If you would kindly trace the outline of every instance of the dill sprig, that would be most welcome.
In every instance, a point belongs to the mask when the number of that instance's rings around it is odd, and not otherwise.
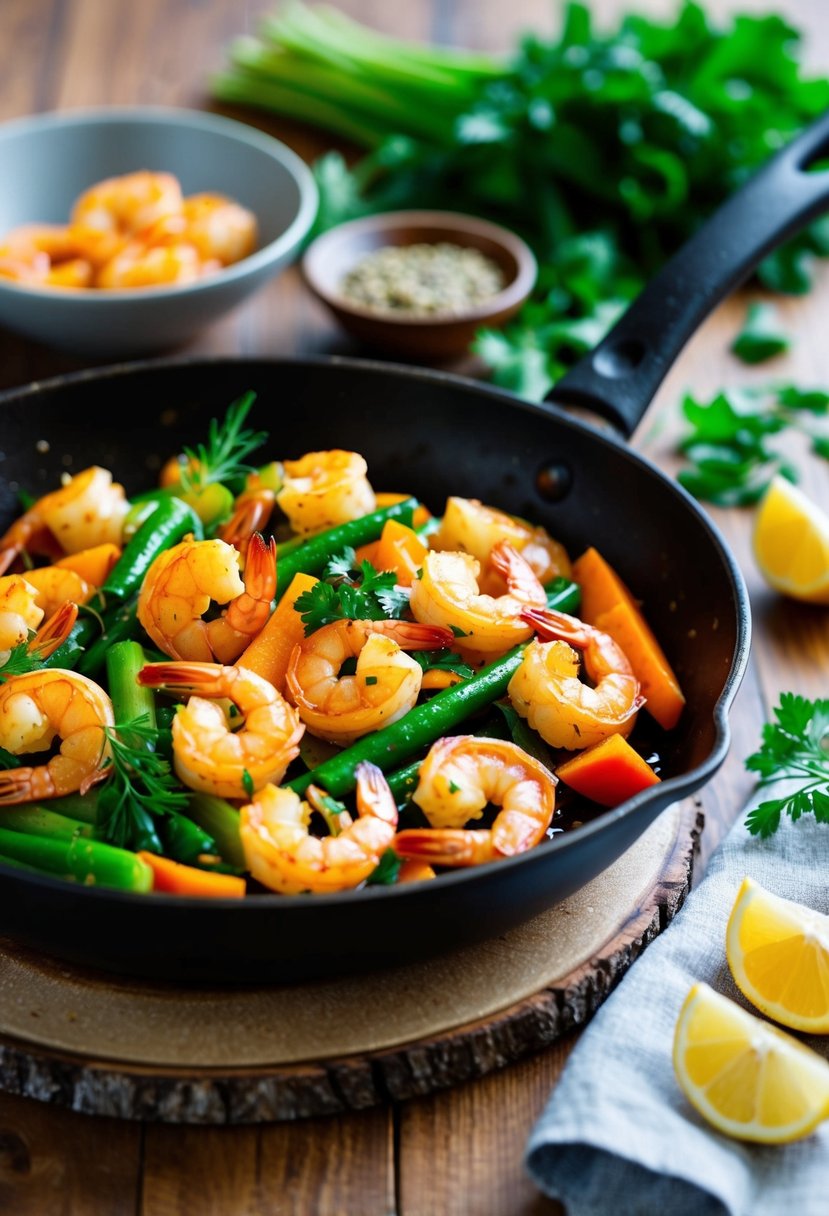
[[[157,817],[184,811],[188,804],[187,794],[180,788],[167,760],[155,750],[161,732],[150,724],[148,715],[144,715],[103,729],[112,753],[103,765],[109,776],[98,800],[98,826],[107,842],[122,848],[145,849],[160,853],[163,849],[153,820]]]
[[[184,447],[185,460],[181,474],[181,485],[186,492],[203,489],[208,484],[218,482],[225,483],[252,471],[252,466],[244,463],[246,458],[268,439],[267,432],[245,428],[243,424],[256,398],[256,392],[249,391],[229,406],[222,422],[214,418],[210,421],[207,444],[199,443],[194,448]]]

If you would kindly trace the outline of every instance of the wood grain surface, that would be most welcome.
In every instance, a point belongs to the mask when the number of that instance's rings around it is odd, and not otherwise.
[[[550,1216],[560,1210],[535,1192],[522,1171],[523,1144],[573,1045],[572,1038],[509,1069],[438,1095],[347,1116],[272,1127],[223,1129],[148,1127],[75,1115],[19,1098],[0,1097],[0,1212],[26,1216],[186,1216],[359,1215],[367,1216]],[[0,7],[0,120],[46,109],[135,102],[206,107],[205,81],[222,60],[222,47],[231,35],[254,27],[266,1],[192,0],[4,0]],[[826,611],[782,602],[763,586],[750,558],[750,519],[744,511],[714,512],[749,581],[754,617],[753,659],[732,715],[733,749],[726,765],[701,795],[707,825],[703,840],[703,862],[733,820],[752,785],[741,761],[756,745],[761,724],[783,688],[813,696],[825,694],[829,657]],[[826,341],[829,282],[825,269],[815,292],[781,304],[788,331],[796,336],[792,353],[769,367],[747,370],[726,352],[744,314],[746,295],[723,305],[690,344],[637,435],[637,445],[670,471],[679,397],[690,385],[706,395],[723,386],[786,377],[804,385],[829,384],[829,345]],[[552,6],[541,0],[419,0],[391,5],[378,0],[337,0],[342,9],[391,33],[505,50],[518,30],[531,25],[550,30]],[[290,271],[226,320],[210,329],[190,349],[194,352],[274,355],[350,349]],[[0,388],[81,366],[77,361],[0,333]],[[808,32],[811,63],[829,71],[829,23],[816,0],[775,0],[774,6]],[[309,158],[327,146],[326,137],[283,121],[254,119]],[[826,472],[813,463],[803,482],[808,492],[827,503]],[[708,8],[719,12],[769,7],[758,0],[709,0]],[[600,19],[621,10],[621,0],[594,0]],[[674,3],[650,0],[648,11],[671,11]]]

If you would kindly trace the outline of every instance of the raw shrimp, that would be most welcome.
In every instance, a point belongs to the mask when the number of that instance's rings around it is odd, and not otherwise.
[[[318,893],[331,892],[354,888],[368,878],[394,840],[398,817],[396,805],[382,772],[370,762],[362,762],[356,767],[358,819],[354,822],[346,812],[339,816],[341,831],[336,835],[319,838],[309,835],[311,806],[290,789],[267,785],[249,805],[242,807],[240,832],[247,865],[253,877],[272,890],[288,895],[309,891]],[[324,792],[310,785],[306,793],[311,801]]]
[[[301,717],[313,734],[330,742],[346,745],[372,731],[396,721],[416,704],[424,671],[404,650],[428,650],[452,645],[454,638],[449,629],[398,620],[345,620],[333,622],[317,630],[293,648],[286,677],[286,688]],[[339,676],[342,665],[349,658],[358,659],[354,675]]]
[[[523,617],[535,626],[541,637],[557,640],[530,643],[508,687],[508,695],[515,709],[553,747],[579,751],[616,733],[627,736],[645,699],[640,693],[640,686],[623,651],[609,635],[562,612],[526,610]],[[586,673],[594,687],[579,680],[579,656],[573,648],[581,649]]]
[[[71,478],[60,488],[44,496],[12,524],[0,540],[0,573],[4,572],[20,553],[31,548],[57,556],[62,552],[71,554],[102,543],[120,544],[124,519],[129,509],[122,485],[114,482],[109,471],[98,466],[92,466]]]
[[[501,541],[506,541],[524,557],[541,583],[545,584],[558,576],[571,577],[571,565],[565,548],[542,527],[534,526],[473,499],[449,497],[439,530],[429,539],[432,549],[467,552],[478,559],[484,569],[480,589],[494,595],[502,594],[504,589],[503,580],[485,565],[494,547]]]
[[[63,603],[69,602],[79,605],[86,604],[93,595],[96,589],[72,569],[55,565],[33,568],[26,575],[26,581],[36,590],[36,604],[48,616],[54,614]]]
[[[181,211],[183,199],[179,182],[172,174],[143,170],[107,179],[92,186],[77,199],[71,213],[72,224],[107,232],[133,234],[147,227],[164,216]]]
[[[219,539],[200,541],[188,539],[160,554],[151,565],[139,594],[138,619],[157,646],[174,659],[229,663],[236,659],[268,620],[276,587],[275,542],[266,545],[261,535],[255,533],[248,547],[243,582],[240,572],[240,556],[236,549]],[[212,601],[229,605],[220,616],[208,622],[201,619]]]
[[[83,791],[105,775],[104,763],[111,752],[103,729],[114,725],[112,705],[107,693],[91,680],[77,673],[54,668],[40,670],[12,677],[0,687],[0,746],[15,755],[47,751],[55,738],[61,738],[60,751],[45,764],[35,767],[21,767],[0,772],[0,804],[16,804]]]
[[[294,710],[269,681],[244,668],[210,663],[184,662],[147,664],[138,675],[138,684],[191,695],[185,707],[178,711],[172,724],[174,767],[179,779],[190,788],[226,798],[245,798],[271,782],[280,783],[289,764],[298,754],[298,743],[305,729]],[[240,710],[240,716],[227,720],[224,709],[213,700],[227,698]]]
[[[463,636],[458,636],[456,644],[462,653],[476,659],[489,660],[530,637],[533,629],[521,616],[522,609],[529,605],[540,606],[547,602],[543,587],[524,558],[507,541],[497,543],[490,556],[490,563],[506,581],[508,594],[497,597],[482,594],[479,589],[480,561],[465,552],[429,552],[424,561],[422,578],[413,582],[410,607],[417,621],[463,630]]]
[[[468,866],[512,856],[534,847],[543,837],[553,818],[556,779],[544,766],[512,742],[468,736],[451,736],[435,742],[419,770],[417,788],[412,797],[430,821],[430,829],[409,829],[398,834],[393,847],[400,857],[445,866]],[[471,819],[480,819],[488,803],[500,808],[490,830],[465,830],[463,825]]]
[[[44,611],[37,603],[37,590],[22,575],[0,576],[0,666],[6,663],[13,648],[28,640],[29,632],[37,629],[44,617]]]
[[[357,453],[340,450],[309,452],[296,461],[284,460],[284,483],[277,496],[278,504],[288,517],[292,530],[304,535],[320,531],[362,516],[374,511],[376,502],[374,492],[366,477],[367,467],[365,459]]]

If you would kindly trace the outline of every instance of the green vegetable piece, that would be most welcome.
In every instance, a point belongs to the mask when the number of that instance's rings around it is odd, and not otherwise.
[[[95,834],[91,825],[66,816],[48,807],[31,804],[24,806],[14,806],[3,809],[2,826],[10,830],[57,839],[73,839],[76,835],[92,839]]]
[[[366,885],[391,885],[397,882],[402,864],[402,859],[390,848],[385,851],[375,869],[366,881]]]
[[[734,341],[731,349],[744,363],[755,364],[764,361],[788,350],[790,343],[789,338],[782,332],[776,309],[771,304],[754,303],[749,306],[744,327]]]
[[[141,525],[126,547],[107,579],[102,590],[106,598],[111,597],[123,600],[138,591],[151,564],[160,553],[178,543],[192,528],[193,513],[187,504],[176,498],[160,500],[155,510]]]
[[[153,880],[152,871],[148,865],[131,852],[76,835],[70,840],[47,838],[10,830],[2,827],[0,831],[0,854],[41,871],[58,875],[85,884],[141,892],[152,890]]]
[[[165,855],[185,864],[194,865],[201,855],[217,855],[218,848],[213,838],[191,818],[184,814],[171,811],[159,821],[157,830],[163,844]]]
[[[246,869],[246,865],[239,832],[239,811],[229,803],[215,796],[199,792],[188,794],[188,804],[183,813],[187,815],[212,838],[224,862],[240,871]]]
[[[105,613],[101,620],[103,627],[99,637],[87,647],[77,663],[77,671],[93,679],[98,679],[101,671],[107,664],[109,654],[116,645],[129,638],[138,630],[137,613],[137,597]]]

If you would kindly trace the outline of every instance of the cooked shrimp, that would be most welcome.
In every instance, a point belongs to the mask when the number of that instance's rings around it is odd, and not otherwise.
[[[293,709],[267,680],[242,667],[198,662],[147,664],[138,675],[138,684],[191,695],[186,705],[176,713],[172,726],[174,766],[179,779],[190,788],[226,798],[244,798],[263,788],[270,782],[280,783],[291,760],[298,754],[298,745],[305,728]],[[222,708],[213,700],[229,698],[241,713],[229,723]]]
[[[71,223],[102,231],[128,234],[137,233],[163,216],[182,211],[182,194],[178,180],[169,173],[143,170],[107,179],[92,186],[77,199],[71,213]]]
[[[22,575],[0,576],[0,667],[7,662],[12,648],[28,640],[29,632],[37,629],[44,617],[44,612],[37,602],[37,590]]]
[[[240,573],[240,556],[236,549],[219,539],[200,541],[188,539],[160,554],[151,565],[139,594],[138,619],[157,646],[174,659],[229,663],[236,659],[268,620],[276,587],[275,544],[266,545],[261,535],[255,534],[248,547],[243,583]],[[201,619],[212,602],[229,605],[219,617],[208,622]]]
[[[498,597],[482,594],[479,588],[480,561],[467,553],[455,552],[428,553],[424,561],[422,578],[413,582],[410,608],[418,621],[462,630],[464,635],[457,638],[457,648],[472,658],[488,660],[527,640],[532,634],[531,626],[521,616],[522,609],[529,605],[539,606],[547,603],[543,587],[524,558],[508,542],[498,542],[490,556],[490,563],[506,581],[508,593]]]
[[[303,720],[313,734],[330,742],[345,745],[372,731],[396,721],[416,704],[424,670],[403,650],[428,650],[451,645],[455,638],[448,629],[398,620],[337,620],[317,630],[295,646],[291,655],[286,678],[286,687]],[[339,676],[342,665],[349,658],[358,659],[354,675]]]
[[[356,767],[358,819],[354,822],[346,812],[340,816],[341,832],[320,839],[309,834],[311,806],[290,789],[267,785],[251,803],[241,808],[240,834],[247,865],[253,877],[272,890],[288,895],[309,891],[319,893],[339,891],[356,887],[368,878],[394,840],[398,817],[396,805],[382,772],[374,764],[363,762]],[[309,786],[309,798],[322,793]]]
[[[110,471],[97,466],[92,466],[71,478],[60,488],[44,496],[12,524],[0,540],[0,573],[4,572],[21,552],[33,549],[39,553],[44,548],[50,555],[59,556],[61,552],[72,553],[104,543],[120,544],[124,519],[129,509],[122,485],[113,482]],[[56,554],[54,540],[59,546]]]
[[[224,196],[211,194],[199,194],[184,198],[179,214],[163,218],[143,234],[149,245],[179,241],[185,242],[193,246],[202,260],[215,262],[222,266],[229,266],[254,252],[257,238],[257,222],[252,212]]]
[[[94,285],[102,289],[126,289],[190,283],[221,267],[217,261],[206,262],[202,260],[194,246],[184,241],[161,246],[148,246],[143,240],[135,240],[130,242],[99,270]]]
[[[511,742],[467,736],[455,736],[437,740],[421,766],[413,799],[430,820],[431,829],[407,829],[396,836],[394,847],[400,857],[445,866],[469,866],[521,853],[537,845],[551,824],[555,803],[556,778],[539,762]],[[471,819],[480,819],[488,803],[500,808],[490,830],[465,830],[463,825]]]
[[[644,703],[639,684],[623,651],[609,635],[561,612],[526,610],[523,617],[536,627],[541,637],[557,640],[530,643],[508,687],[508,694],[515,709],[553,747],[578,750],[588,747],[615,733],[627,736],[633,728],[638,711]],[[579,680],[579,659],[574,647],[582,651],[585,670],[594,687]]]
[[[34,568],[26,573],[26,581],[36,590],[36,603],[46,616],[51,616],[65,603],[86,604],[96,591],[94,587],[73,570],[55,565]]]
[[[367,465],[363,457],[357,453],[340,450],[309,452],[299,459],[284,461],[284,483],[277,495],[278,504],[288,517],[292,529],[299,534],[308,534],[326,529],[372,512],[375,508],[375,495],[366,477]]]
[[[55,668],[40,670],[12,677],[0,687],[0,746],[15,755],[47,751],[55,738],[61,738],[60,751],[45,764],[35,767],[21,767],[0,772],[0,804],[15,804],[56,797],[86,789],[105,774],[104,761],[109,757],[109,746],[103,729],[114,725],[112,705],[109,697],[97,684],[80,674]]]
[[[503,593],[503,580],[485,565],[494,547],[501,541],[506,541],[524,557],[541,583],[545,584],[558,576],[571,577],[571,565],[565,548],[542,527],[532,525],[473,499],[449,497],[440,528],[430,539],[432,549],[468,552],[484,566],[481,589],[494,595]]]

